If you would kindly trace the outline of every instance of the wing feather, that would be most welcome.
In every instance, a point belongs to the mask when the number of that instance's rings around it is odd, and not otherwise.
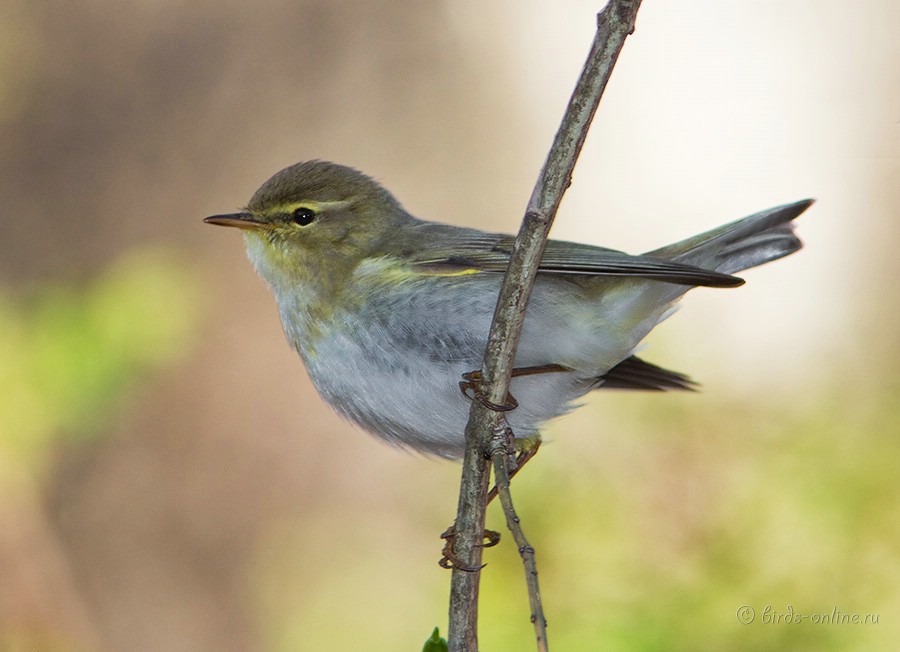
[[[545,249],[539,269],[540,273],[553,274],[641,278],[684,285],[718,287],[734,287],[742,284],[743,280],[731,275],[648,255],[633,255],[607,248],[555,240],[549,240]],[[489,272],[505,272],[514,241],[512,236],[451,227],[423,222],[413,264],[445,273],[454,269],[463,270],[467,269]],[[437,226],[441,233],[430,234],[426,232]]]

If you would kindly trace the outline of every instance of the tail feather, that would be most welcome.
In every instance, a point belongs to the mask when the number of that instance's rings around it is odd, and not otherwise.
[[[801,214],[814,202],[811,198],[765,210],[687,239],[647,253],[646,255],[694,265],[728,274],[732,274],[789,255],[802,247],[802,243],[794,233],[792,221]]]
[[[678,390],[695,391],[699,386],[687,376],[683,374],[662,368],[632,355],[616,365],[606,373],[595,380],[595,388],[610,389],[646,390],[655,391]]]
[[[794,233],[792,221],[806,210],[814,201],[808,199],[766,210],[690,238],[647,253],[646,256],[664,259],[726,274],[731,274],[789,255],[802,247],[802,243]],[[629,323],[641,324],[632,334],[635,345],[657,324],[672,312],[674,304],[690,287],[673,283],[645,283],[619,307],[620,313],[628,315]],[[695,389],[696,385],[685,375],[660,368],[631,355],[596,380],[596,388],[648,389],[652,390]]]

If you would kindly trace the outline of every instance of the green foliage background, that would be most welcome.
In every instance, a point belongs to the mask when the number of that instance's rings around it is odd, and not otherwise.
[[[59,446],[81,443],[108,431],[109,425],[133,394],[139,380],[172,364],[189,346],[198,327],[203,302],[198,282],[185,262],[172,253],[159,249],[142,249],[123,255],[93,280],[80,284],[70,283],[35,286],[14,294],[0,294],[0,409],[3,451],[21,465],[42,466],[46,456]]]

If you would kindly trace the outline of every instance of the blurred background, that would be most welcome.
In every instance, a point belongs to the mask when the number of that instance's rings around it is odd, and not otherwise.
[[[202,225],[203,216],[238,209],[269,175],[298,160],[322,158],[356,166],[387,184],[414,215],[514,232],[593,35],[597,2],[380,2],[316,0],[233,2],[5,0],[0,8],[0,590],[0,651],[418,650],[436,624],[445,632],[449,573],[439,568],[440,534],[455,514],[459,466],[391,449],[337,418],[319,399],[282,335],[273,299],[247,263],[239,234]],[[892,648],[900,636],[900,400],[897,278],[900,193],[900,5],[884,1],[646,1],[612,79],[552,234],[639,253],[770,206],[812,195],[819,202],[798,221],[806,250],[748,274],[740,290],[695,290],[678,314],[649,337],[643,357],[693,376],[705,386],[699,395],[597,394],[577,412],[550,425],[541,454],[514,483],[514,495],[539,563],[552,645],[561,649],[871,650]],[[533,645],[519,556],[507,538],[487,553],[480,627],[484,650],[523,650]],[[823,624],[835,613],[878,617],[877,624]],[[752,606],[755,622],[741,625],[735,614]],[[488,525],[503,530],[502,516],[493,505]]]

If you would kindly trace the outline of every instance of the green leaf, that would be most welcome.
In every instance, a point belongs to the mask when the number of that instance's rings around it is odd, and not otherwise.
[[[448,644],[446,640],[439,635],[439,628],[436,626],[431,635],[423,647],[422,652],[448,652]]]

